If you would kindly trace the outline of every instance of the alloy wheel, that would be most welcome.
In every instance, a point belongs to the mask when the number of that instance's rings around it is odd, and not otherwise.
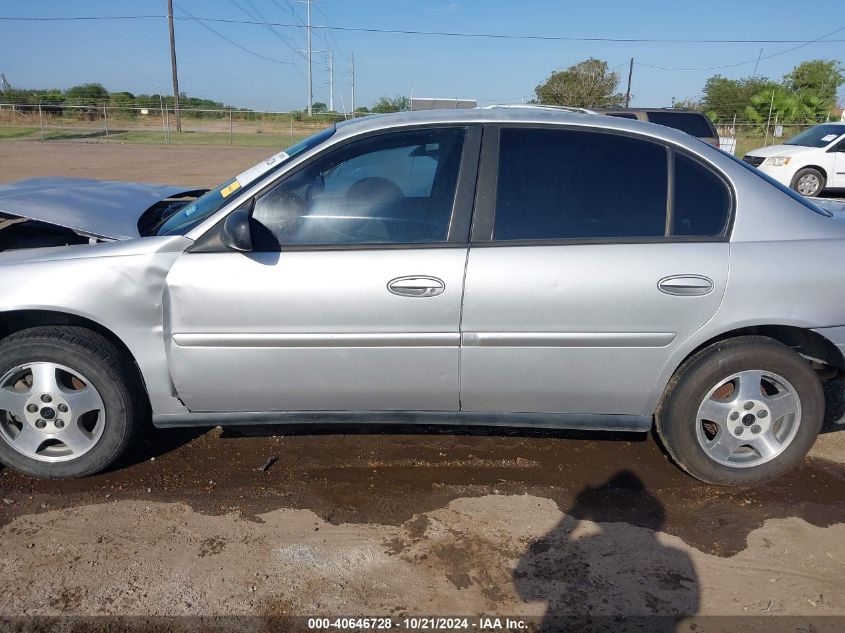
[[[782,377],[774,373],[758,370],[747,370],[735,374],[721,381],[712,388],[699,406],[696,422],[696,433],[699,444],[709,457],[720,464],[736,468],[746,468],[760,465],[778,457],[789,445],[795,437],[801,422],[801,406],[800,399],[794,387]]]
[[[105,406],[97,389],[81,374],[65,366],[50,362],[35,362],[13,368],[0,379],[0,438],[19,453],[33,459],[46,462],[60,462],[78,458],[92,449],[101,438],[105,424]]]
[[[802,176],[798,181],[796,188],[799,193],[805,196],[812,196],[818,193],[821,183],[819,179],[815,174],[810,173]]]

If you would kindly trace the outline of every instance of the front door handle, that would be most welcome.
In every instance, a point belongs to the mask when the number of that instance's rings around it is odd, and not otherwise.
[[[399,296],[414,297],[432,297],[441,294],[445,289],[445,283],[441,280],[437,278],[428,276],[404,276],[392,280],[387,284],[387,288],[391,293]]]
[[[706,295],[713,291],[714,287],[714,283],[710,278],[700,275],[674,275],[662,279],[657,283],[659,291],[676,296],[701,296]]]

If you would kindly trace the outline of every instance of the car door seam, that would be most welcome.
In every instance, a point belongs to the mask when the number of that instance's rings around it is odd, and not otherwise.
[[[459,312],[458,335],[458,364],[457,368],[458,372],[458,411],[463,410],[462,399],[462,371],[463,349],[463,316],[466,291],[467,274],[471,247],[468,246],[465,253],[465,258],[463,275],[461,287],[461,294]]]

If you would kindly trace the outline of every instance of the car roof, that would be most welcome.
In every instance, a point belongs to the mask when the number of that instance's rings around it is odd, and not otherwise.
[[[597,112],[606,113],[621,113],[630,112],[634,113],[645,112],[667,112],[687,114],[693,114],[703,116],[707,116],[703,113],[695,110],[667,107],[638,107],[626,108],[620,107],[618,108],[602,108],[596,109]]]
[[[414,111],[370,115],[345,121],[337,124],[339,136],[350,136],[402,127],[451,124],[473,124],[496,123],[554,125],[596,128],[639,134],[670,142],[686,145],[699,140],[687,134],[673,128],[646,122],[562,108],[520,106],[516,107],[501,106],[480,108]]]

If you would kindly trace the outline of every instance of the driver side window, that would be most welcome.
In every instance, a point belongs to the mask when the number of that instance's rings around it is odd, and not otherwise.
[[[253,214],[253,239],[257,250],[276,250],[283,245],[319,245],[441,242],[446,240],[455,195],[464,132],[463,128],[444,128],[383,134],[352,142],[317,159],[256,199]]]

